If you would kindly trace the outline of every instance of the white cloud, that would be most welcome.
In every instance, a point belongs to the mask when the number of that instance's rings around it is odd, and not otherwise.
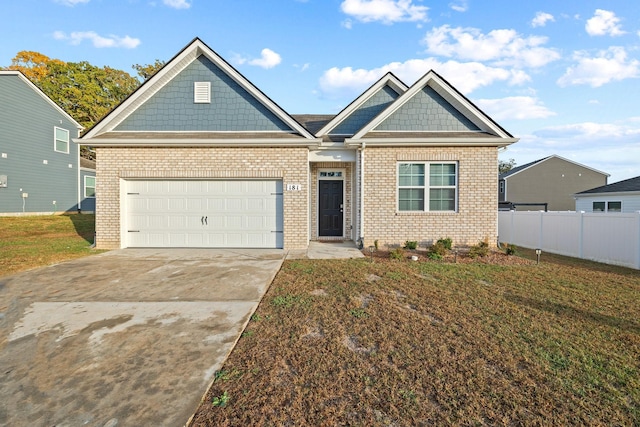
[[[594,36],[610,35],[611,36],[619,36],[625,34],[621,29],[619,24],[620,20],[615,14],[616,13],[607,10],[597,9],[594,16],[586,21],[585,29],[589,35]]]
[[[303,72],[309,69],[310,65],[309,63],[305,63],[301,65],[299,64],[294,64],[294,67],[299,69],[300,72]]]
[[[460,12],[466,12],[468,9],[468,1],[466,0],[459,0],[455,3],[450,3],[450,8],[455,11]]]
[[[87,3],[91,0],[54,0],[55,2],[63,5],[72,7],[78,4]]]
[[[453,57],[464,60],[481,61],[490,61],[499,66],[532,67],[541,67],[560,58],[559,53],[554,49],[542,47],[547,41],[546,37],[536,36],[522,37],[513,29],[503,29],[493,30],[486,34],[475,28],[452,27],[445,25],[433,29],[425,35],[424,41],[427,46],[427,52],[440,56]]]
[[[463,93],[467,94],[478,88],[490,85],[497,81],[506,82],[511,85],[517,85],[529,81],[531,77],[519,70],[490,67],[477,62],[470,62],[464,63],[453,61],[441,62],[434,58],[414,59],[403,62],[393,62],[371,70],[363,69],[354,69],[350,67],[340,68],[334,67],[324,72],[320,79],[320,88],[324,96],[331,98],[351,98],[362,92],[387,72],[391,71],[407,84],[412,84],[430,70],[434,70],[444,77],[457,89]]]
[[[475,103],[492,118],[498,121],[512,119],[520,120],[546,118],[557,114],[544,106],[540,100],[534,97],[524,96],[515,96],[498,99],[484,99],[474,100]]]
[[[571,85],[578,85],[585,84],[594,87],[598,87],[610,82],[630,78],[635,78],[640,77],[640,60],[628,60],[625,48],[613,46],[605,51],[600,51],[596,57],[590,57],[586,52],[582,51],[574,53],[574,60],[577,61],[577,65],[568,68],[563,76],[557,80],[557,84],[563,87]]]
[[[191,5],[188,0],[163,0],[163,2],[166,6],[177,9],[187,9],[191,7]]]
[[[103,37],[92,31],[80,32],[71,32],[70,34],[60,31],[55,31],[52,36],[57,40],[62,40],[69,41],[70,44],[74,45],[78,45],[85,40],[90,40],[95,48],[109,48],[114,47],[132,49],[137,47],[141,42],[139,39],[128,36],[120,37],[113,35],[108,36],[110,37]]]
[[[531,24],[532,27],[544,27],[547,23],[548,22],[554,22],[555,20],[554,16],[551,14],[544,12],[537,12],[536,15],[532,21]]]
[[[345,14],[349,15],[362,22],[372,22],[379,21],[385,24],[391,24],[395,22],[399,22],[408,21],[412,22],[417,21],[427,21],[427,15],[428,7],[412,4],[413,0],[344,0],[341,4],[341,9]]]
[[[267,69],[272,68],[281,63],[281,56],[277,53],[270,49],[264,48],[261,52],[261,58],[249,59],[238,54],[235,54],[233,58],[233,62],[240,65],[247,63],[247,64],[261,67]]]
[[[350,30],[351,29],[353,24],[351,20],[349,19],[347,19],[341,22],[341,26],[345,28]]]

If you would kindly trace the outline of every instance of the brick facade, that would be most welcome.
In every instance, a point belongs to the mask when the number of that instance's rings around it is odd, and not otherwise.
[[[283,201],[284,207],[284,249],[304,249],[308,246],[309,178],[308,151],[307,147],[277,148],[172,148],[149,147],[139,148],[113,147],[97,147],[97,179],[96,234],[97,249],[121,248],[121,219],[120,192],[121,180],[132,179],[227,179],[240,178],[249,179],[270,178],[282,179],[284,191]],[[302,191],[286,191],[287,184],[302,184]]]
[[[486,238],[494,246],[497,238],[497,170],[498,156],[496,147],[447,147],[419,148],[367,147],[365,151],[364,169],[365,173],[364,198],[364,246],[369,247],[377,239],[380,246],[402,245],[406,240],[417,240],[422,248],[441,238],[451,237],[454,245],[473,245]],[[399,212],[397,206],[397,163],[412,161],[458,161],[458,211],[454,213],[442,212]]]

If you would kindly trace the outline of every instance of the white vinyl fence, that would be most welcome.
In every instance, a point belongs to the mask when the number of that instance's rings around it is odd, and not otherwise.
[[[628,213],[604,213],[521,211],[501,211],[498,218],[499,242],[534,249],[538,248],[543,251],[638,269],[640,269],[640,212]]]

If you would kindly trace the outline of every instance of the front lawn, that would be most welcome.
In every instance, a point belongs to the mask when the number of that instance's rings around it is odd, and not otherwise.
[[[0,217],[0,276],[6,275],[34,268],[48,265],[96,253],[90,247],[94,240],[95,219],[94,215],[84,214],[73,214],[71,215],[53,215],[10,217]]]
[[[640,425],[640,275],[638,271],[543,254],[541,264],[501,265],[379,259],[286,261],[224,366],[195,414],[192,426],[259,425],[347,425],[374,426],[453,425]]]

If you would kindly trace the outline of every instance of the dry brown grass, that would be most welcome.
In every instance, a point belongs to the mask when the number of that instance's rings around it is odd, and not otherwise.
[[[203,401],[194,419],[192,426],[301,425],[417,426],[421,425],[640,425],[640,279],[637,271],[546,255],[539,266],[529,260],[509,264],[393,261],[387,258],[357,260],[287,261]]]

